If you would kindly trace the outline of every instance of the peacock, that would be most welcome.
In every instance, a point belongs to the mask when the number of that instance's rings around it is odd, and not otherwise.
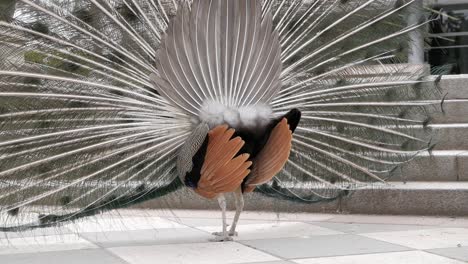
[[[158,198],[184,187],[207,199],[217,199],[222,211],[222,231],[215,234],[215,241],[232,241],[247,193],[255,192],[274,198],[306,203],[330,200],[344,193],[373,184],[385,184],[399,166],[434,146],[434,138],[429,126],[431,113],[439,107],[441,100],[437,84],[440,78],[430,78],[424,65],[407,63],[414,34],[420,34],[431,20],[424,17],[409,19],[417,12],[418,0],[75,0],[17,0],[14,16],[0,24],[0,231],[15,232],[58,225]],[[226,194],[233,194],[237,213],[228,231],[226,220]]]

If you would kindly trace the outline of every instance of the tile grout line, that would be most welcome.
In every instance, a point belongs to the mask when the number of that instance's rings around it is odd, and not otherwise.
[[[428,251],[430,250],[434,250],[432,249],[422,249],[424,250],[419,250],[426,253],[435,255],[441,257],[447,258],[453,260],[464,262],[466,262],[466,260],[458,259],[454,257],[450,256],[441,255],[433,252]],[[447,248],[434,248],[437,249],[447,249],[456,248],[454,247],[451,247]]]
[[[310,259],[329,258],[343,257],[352,256],[363,256],[367,255],[384,254],[398,253],[411,252],[422,251],[420,250],[412,249],[414,250],[408,249],[410,250],[396,251],[392,251],[374,252],[361,253],[353,254],[340,255],[328,256],[323,256],[309,257],[303,258],[305,257],[297,258],[292,258],[288,260],[299,260]]]
[[[82,239],[94,245],[98,248],[102,250],[106,253],[118,259],[123,263],[121,264],[131,264],[119,256],[115,254],[115,253],[111,251],[107,248],[103,246],[98,243],[96,243],[92,241],[81,235],[81,233],[77,233],[78,236]]]
[[[326,256],[321,256],[306,258],[300,257],[302,258],[293,258],[287,259],[276,255],[265,251],[261,249],[258,249],[252,246],[243,244],[243,245],[274,256],[279,258],[282,260],[288,260],[286,261],[305,259],[311,259],[329,257],[336,257],[351,256],[355,256],[373,254],[382,254],[387,253],[404,252],[419,251],[421,250],[411,248],[406,246],[396,244],[385,241],[383,241],[376,239],[370,238],[356,234],[346,233],[345,232],[342,234],[326,235],[322,235],[325,236],[358,236],[367,239],[375,240],[381,242],[404,248],[403,250],[388,251],[376,252],[369,253],[349,254],[344,255]],[[310,239],[308,238],[294,237],[290,237],[290,238],[301,239]],[[242,240],[238,242],[242,244]],[[318,238],[323,237],[321,236],[317,236]],[[279,239],[283,239],[285,238],[281,238]],[[259,240],[261,239],[257,239],[257,241]]]
[[[247,247],[255,250],[256,251],[261,252],[267,255],[272,256],[279,259],[279,260],[288,262],[292,264],[294,263],[288,260],[290,259],[283,258],[274,254],[249,246],[244,244],[239,241],[230,241],[231,243],[235,243],[239,245]],[[211,234],[210,232],[196,227],[181,223],[165,217],[159,216],[161,218],[165,220],[170,221],[174,223],[186,226],[187,228],[205,233]],[[131,264],[129,263],[113,253],[113,252],[102,246],[98,243],[95,245],[121,260],[122,260],[127,264]],[[228,242],[223,242],[203,241],[199,241],[201,242],[189,243],[186,244],[194,244],[213,243],[230,243]],[[82,238],[93,244],[94,244],[94,243],[85,238]],[[250,262],[250,263],[254,264],[256,262]]]
[[[179,224],[184,225],[189,229],[195,230],[198,231],[212,235],[210,232],[200,229],[196,227],[185,224],[180,223],[170,219],[164,218],[165,219],[172,222]],[[207,241],[203,242],[199,242],[196,244],[202,243],[213,242],[211,241]]]
[[[414,249],[412,250],[397,251],[381,252],[366,253],[358,254],[348,254],[344,255],[328,256],[323,256],[308,258],[291,258],[290,261],[303,260],[314,259],[327,258],[331,258],[329,259],[335,258],[353,256],[377,255],[384,254],[402,253],[409,252],[421,252],[426,253],[440,257],[465,263],[465,260],[459,259],[453,257],[436,254],[432,252],[428,252],[425,250]]]
[[[249,248],[256,250],[256,251],[261,252],[268,255],[275,257],[283,261],[290,262],[291,259],[284,258],[275,254],[265,251],[261,249],[256,248],[252,246],[248,245],[242,243],[242,240],[238,241],[233,241],[233,242]],[[253,263],[255,263],[254,261]]]
[[[243,244],[241,241],[242,240],[235,240],[230,242],[234,243],[250,248],[255,250],[256,251],[261,252],[270,256],[276,257],[277,258],[283,261],[291,262],[289,260],[276,255],[251,246]],[[195,230],[210,234],[211,234],[210,232],[202,229],[196,228],[198,227],[188,226],[191,228]],[[221,243],[227,243],[225,242],[218,242]],[[166,220],[170,220],[170,221],[172,220],[168,219]],[[213,241],[208,241],[211,242]],[[256,262],[251,262],[254,263]]]
[[[275,254],[266,251],[255,247],[250,245],[244,244],[241,242],[244,240],[234,240],[233,243],[236,243],[250,248],[263,253],[277,258],[283,261],[291,262],[289,261],[295,259],[297,259],[295,258],[287,259]],[[338,230],[328,228],[326,228],[331,230],[333,231],[340,232],[343,234],[325,235],[322,236],[326,236],[349,235],[357,236],[368,239],[374,239],[365,236],[360,236],[362,235],[358,234],[349,233]],[[412,248],[384,241],[377,239],[375,239],[374,240],[387,243],[392,245],[401,247],[406,248],[406,250],[398,251],[389,251],[392,252],[402,252],[413,251],[418,250]],[[199,228],[195,226],[193,226],[185,225],[192,229],[206,233],[211,234],[210,232]],[[294,222],[302,223],[307,225],[314,226],[313,224],[309,222],[300,221],[296,221]],[[301,238],[299,237],[283,237],[279,239],[296,238]],[[177,222],[170,219],[164,218],[165,219],[169,221],[172,221],[179,224],[182,224]],[[370,253],[364,253],[362,254],[354,254],[357,255],[365,255]],[[255,240],[264,240],[262,239],[252,239]],[[387,253],[385,252],[376,252],[379,253]],[[344,255],[336,255],[339,256],[346,256]],[[302,259],[304,258],[296,258],[298,259]],[[281,220],[277,222],[282,222]],[[321,236],[316,236],[319,237]],[[211,242],[213,241],[208,241]]]
[[[449,256],[440,255],[428,250],[438,249],[440,248],[420,249],[415,249],[411,247],[397,244],[376,238],[368,237],[365,235],[369,234],[391,232],[407,232],[407,230],[393,231],[387,231],[364,233],[350,233],[346,231],[336,230],[332,228],[324,227],[324,228],[343,233],[340,235],[351,235],[383,242],[388,244],[406,248],[406,250],[379,252],[367,253],[351,254],[331,256],[317,256],[310,258],[284,258],[275,254],[268,252],[268,248],[263,250],[250,245],[243,244],[243,241],[258,241],[263,239],[234,240],[233,243],[250,248],[254,250],[276,258],[280,261],[284,261],[291,264],[295,263],[294,260],[341,257],[346,256],[358,256],[372,254],[380,254],[404,252],[423,252],[444,258],[463,262],[464,260]],[[130,264],[129,262],[115,254],[110,249],[115,247],[107,247],[99,243],[96,243],[81,235],[88,233],[86,232],[77,232],[65,227],[64,226],[65,232],[69,231],[69,234],[74,234],[85,241],[96,247],[95,249],[100,249],[107,254],[116,258],[123,264]],[[210,232],[199,228],[199,227],[177,222],[174,220],[159,216],[158,217],[166,221],[180,225],[180,229],[194,230],[210,234]],[[304,224],[314,226],[314,223],[326,223],[349,224],[354,224],[352,223],[323,222],[303,221],[293,221],[295,222]],[[446,227],[442,226],[445,222],[431,226],[437,229],[444,228],[457,228],[468,229],[468,228],[458,227]],[[418,230],[429,230],[431,229],[426,229],[429,225],[412,225],[420,227]],[[187,244],[200,244],[209,242],[214,243],[210,241],[194,241],[196,242],[184,243]],[[308,238],[316,237],[319,239],[323,236],[338,236],[341,234],[330,234],[332,235],[312,236]],[[384,223],[380,224],[376,223],[370,223],[374,225],[405,225],[403,224],[392,224]],[[94,248],[90,248],[74,250],[72,251],[82,251],[91,250]],[[283,239],[294,238],[298,238],[302,239],[304,237],[283,237]],[[287,220],[285,221],[282,220],[274,222],[292,222]],[[243,264],[255,264],[255,262],[249,262]],[[158,228],[154,227],[150,230],[158,230]],[[445,247],[448,249],[457,247]],[[187,217],[183,217],[180,219],[187,219]],[[263,221],[268,222],[265,220],[259,220],[259,222]],[[362,223],[353,223],[356,224],[364,224]],[[415,230],[408,230],[409,231],[417,231]]]
[[[374,240],[390,244],[392,245],[401,247],[408,248],[408,250],[403,250],[405,251],[409,251],[414,250],[418,251],[421,249],[417,249],[413,248],[403,245],[398,244],[391,242],[390,242],[376,238],[364,236],[367,234],[373,234],[374,233],[366,233],[366,234],[358,235],[359,236],[365,238]],[[397,232],[408,232],[406,231],[394,231]],[[386,233],[384,232],[374,232],[377,233]],[[420,229],[423,230],[427,230],[425,229]],[[415,231],[413,230],[412,230],[410,231]]]

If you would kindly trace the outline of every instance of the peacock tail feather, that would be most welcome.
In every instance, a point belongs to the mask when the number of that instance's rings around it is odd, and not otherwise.
[[[50,226],[160,197],[181,187],[176,165],[178,152],[200,120],[200,113],[207,102],[216,102],[228,108],[239,109],[267,105],[275,116],[281,116],[293,108],[301,109],[302,119],[293,137],[291,155],[285,167],[271,182],[259,187],[257,191],[271,197],[307,202],[330,200],[344,192],[372,184],[385,182],[398,166],[433,146],[432,132],[428,127],[430,113],[441,105],[436,81],[428,77],[424,65],[406,63],[410,34],[423,29],[428,22],[407,23],[406,19],[418,0],[269,0],[262,1],[196,0],[190,1],[142,0],[17,0],[13,22],[0,22],[0,230],[8,231]]]

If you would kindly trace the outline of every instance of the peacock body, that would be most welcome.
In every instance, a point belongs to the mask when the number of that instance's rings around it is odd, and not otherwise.
[[[276,198],[310,202],[335,198],[339,193],[386,180],[398,166],[433,146],[431,132],[427,127],[429,114],[440,102],[436,87],[426,76],[424,66],[402,63],[407,59],[409,34],[422,28],[426,22],[407,23],[405,19],[417,0],[291,0],[239,1],[221,0],[167,1],[113,0],[50,1],[42,0],[18,0],[13,22],[0,22],[0,125],[0,226],[3,231],[15,231],[55,225],[160,197],[184,185],[206,198],[218,198],[223,212],[223,232],[218,239],[225,240],[235,233],[235,226],[242,208],[244,194],[254,190]],[[235,193],[237,213],[230,231],[226,230],[224,193]]]

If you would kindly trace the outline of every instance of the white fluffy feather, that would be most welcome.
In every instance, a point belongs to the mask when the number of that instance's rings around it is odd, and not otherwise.
[[[208,124],[212,128],[219,125],[226,124],[236,129],[242,128],[253,129],[265,127],[273,117],[273,113],[271,109],[268,105],[262,104],[253,105],[241,107],[239,108],[226,106],[216,101],[210,100],[204,101],[204,103],[200,111],[199,116],[200,121]]]

